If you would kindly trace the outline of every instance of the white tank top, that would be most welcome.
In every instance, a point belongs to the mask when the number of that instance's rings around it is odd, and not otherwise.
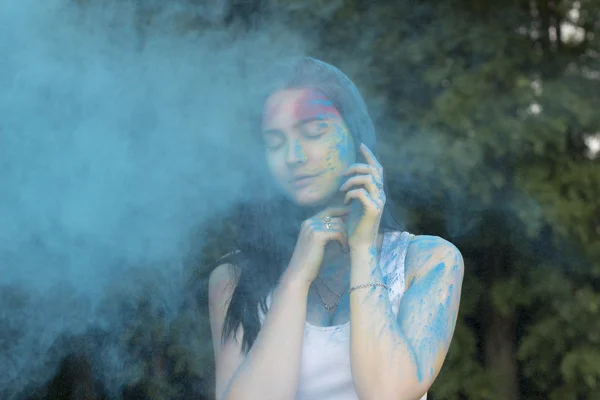
[[[353,385],[350,362],[350,327],[349,322],[341,325],[325,327],[316,326],[306,322],[305,327],[300,376],[296,400],[359,400]],[[383,239],[380,260],[384,281],[390,289],[389,296],[394,314],[397,316],[400,303],[405,287],[404,264],[407,248],[411,235],[407,232],[385,232]],[[424,395],[421,400],[425,400],[428,396]]]

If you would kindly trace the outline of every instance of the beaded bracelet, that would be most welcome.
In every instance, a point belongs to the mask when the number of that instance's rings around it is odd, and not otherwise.
[[[377,286],[380,286],[388,290],[389,290],[389,287],[386,285],[382,283],[378,283],[370,282],[371,283],[367,283],[354,286],[349,289],[348,293],[350,293],[355,290],[362,288]]]

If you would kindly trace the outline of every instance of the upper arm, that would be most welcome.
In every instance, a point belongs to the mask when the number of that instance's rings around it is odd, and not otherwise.
[[[236,371],[243,362],[245,357],[241,349],[241,339],[243,335],[243,331],[241,326],[235,334],[231,336],[224,342],[221,341],[223,327],[228,305],[236,285],[231,269],[236,267],[230,264],[221,264],[212,271],[209,280],[209,312],[212,336],[215,358],[215,366],[216,384],[215,391],[217,400],[221,399]]]
[[[451,243],[441,238],[432,236],[418,236],[413,238],[407,252],[405,264],[406,290],[402,298],[398,314],[398,322],[411,346],[417,361],[418,375],[416,385],[427,390],[436,378],[445,359],[453,334],[459,307],[464,269],[463,259],[459,250]]]

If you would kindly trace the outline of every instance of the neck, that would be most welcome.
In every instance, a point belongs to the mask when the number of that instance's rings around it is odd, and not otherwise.
[[[340,245],[336,241],[331,241],[326,246],[322,264],[319,272],[319,276],[326,281],[345,279],[350,273],[350,255],[343,252]]]

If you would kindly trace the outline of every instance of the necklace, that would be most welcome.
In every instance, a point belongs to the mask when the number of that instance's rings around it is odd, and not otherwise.
[[[346,291],[342,292],[343,293],[339,294],[334,291],[319,277],[317,277],[322,284],[331,292],[335,295],[336,295],[337,298],[333,304],[329,305],[325,302],[318,288],[315,284],[315,288],[320,299],[322,305],[325,309],[325,310],[329,312],[333,309],[338,306],[342,298]]]

